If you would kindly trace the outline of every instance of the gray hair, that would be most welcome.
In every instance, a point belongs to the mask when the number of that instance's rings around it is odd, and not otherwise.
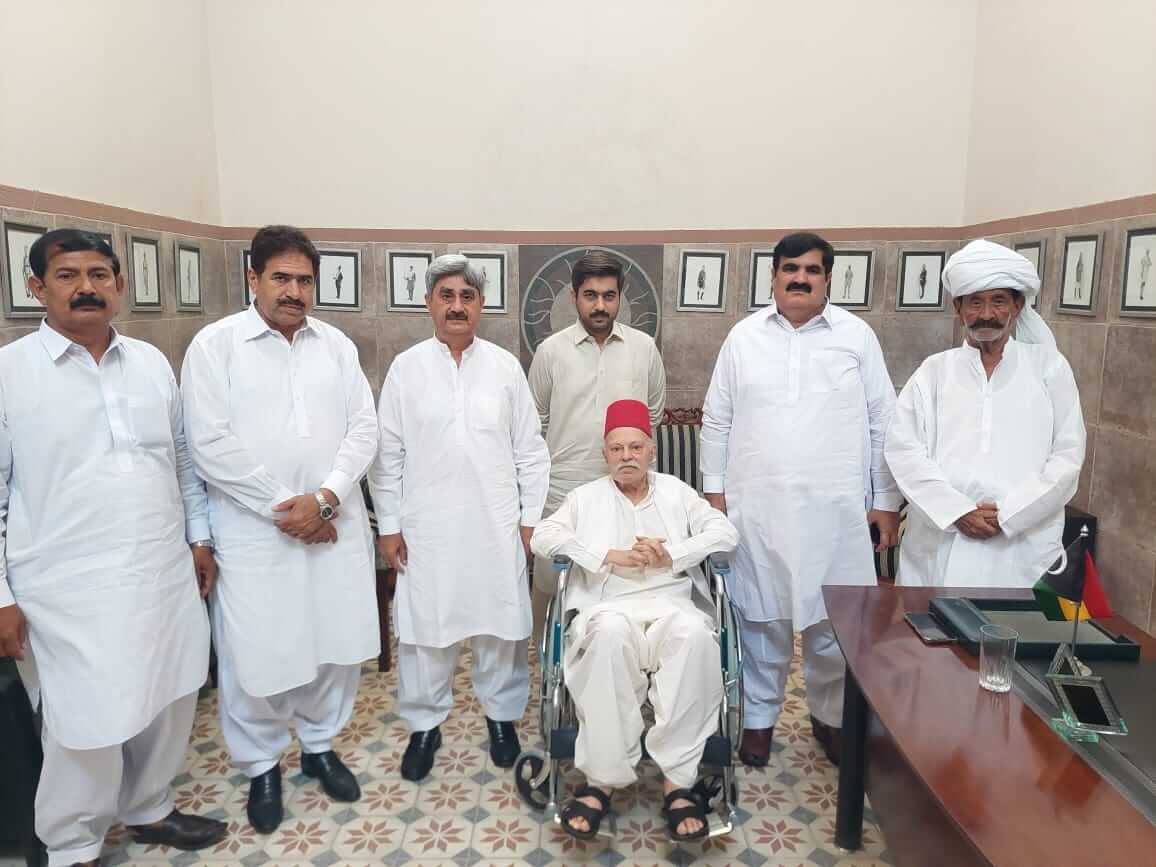
[[[461,275],[467,284],[476,290],[481,295],[484,291],[484,281],[480,269],[473,265],[467,257],[457,252],[440,256],[433,260],[427,269],[425,277],[427,297],[431,294],[437,282],[448,276]]]

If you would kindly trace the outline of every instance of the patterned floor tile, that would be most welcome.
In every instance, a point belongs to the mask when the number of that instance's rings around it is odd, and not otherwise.
[[[380,859],[385,855],[395,851],[401,847],[407,829],[405,823],[395,816],[385,815],[360,817],[341,826],[334,840],[332,848],[333,853],[342,858],[353,859]]]
[[[472,823],[459,816],[447,815],[443,816],[423,816],[407,826],[403,846],[405,852],[413,859],[447,858],[451,859],[469,848],[471,838],[474,828]]]
[[[535,821],[524,815],[512,814],[490,815],[475,825],[471,847],[486,858],[522,858],[537,848],[541,834],[541,826]]]
[[[464,777],[431,779],[420,787],[415,805],[418,810],[427,815],[446,814],[462,814],[472,809],[478,805],[481,787],[477,782]]]
[[[108,834],[104,857],[112,865],[213,865],[340,867],[344,865],[533,865],[734,865],[839,865],[843,867],[886,867],[886,845],[875,823],[865,824],[863,850],[850,857],[834,848],[833,837],[837,774],[813,738],[797,658],[793,665],[768,767],[759,769],[736,767],[742,824],[727,836],[699,844],[672,844],[660,815],[661,777],[651,762],[642,763],[638,783],[615,792],[613,802],[619,832],[615,840],[578,841],[524,805],[509,771],[495,767],[489,757],[485,720],[470,683],[470,654],[463,652],[454,684],[456,704],[442,728],[443,743],[430,777],[419,785],[400,778],[400,761],[410,733],[396,713],[396,672],[385,675],[366,665],[352,723],[335,742],[335,749],[362,782],[362,800],[349,805],[330,802],[318,783],[301,775],[297,741],[282,759],[286,820],[272,836],[256,835],[244,817],[249,784],[232,764],[221,737],[215,692],[206,692],[200,699],[185,767],[174,788],[179,807],[194,812],[225,814],[230,835],[211,850],[194,854],[132,844],[119,824]],[[516,724],[523,747],[539,748],[536,669],[526,717]],[[564,793],[582,783],[582,775],[564,762]]]

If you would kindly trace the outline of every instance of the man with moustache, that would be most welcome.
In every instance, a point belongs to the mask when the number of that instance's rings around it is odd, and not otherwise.
[[[624,274],[621,262],[606,250],[589,250],[572,267],[571,291],[579,321],[547,338],[536,350],[528,375],[530,389],[540,417],[551,459],[550,487],[543,514],[552,514],[570,491],[605,474],[601,422],[609,405],[617,400],[632,398],[646,403],[652,428],[660,423],[665,403],[666,378],[663,361],[652,337],[616,320],[621,306]],[[533,569],[533,608],[536,640],[540,637],[547,606],[556,588],[556,579],[550,559],[537,557]]]
[[[292,226],[267,226],[253,236],[247,280],[254,300],[248,309],[208,325],[192,341],[183,363],[182,382],[189,446],[198,471],[206,485],[221,577],[211,603],[218,659],[222,733],[233,760],[250,780],[247,817],[258,833],[272,833],[283,817],[280,759],[290,743],[290,721],[302,745],[301,771],[318,780],[331,799],[348,803],[361,797],[357,780],[331,747],[353,712],[362,662],[379,654],[373,547],[365,505],[357,486],[373,458],[378,440],[371,393],[353,342],[335,327],[310,317],[321,259],[310,239]]]
[[[779,240],[773,253],[772,304],[740,321],[729,333],[719,355],[705,401],[701,456],[704,490],[709,501],[731,519],[741,534],[728,586],[737,608],[744,651],[745,728],[738,755],[747,765],[767,764],[773,730],[782,706],[796,629],[802,634],[803,662],[813,733],[833,764],[839,760],[844,664],[821,595],[825,584],[873,585],[876,581],[869,527],[878,528],[878,551],[896,542],[901,497],[883,460],[884,437],[896,398],[877,338],[867,323],[827,301],[835,252],[827,241],[812,233],[796,233]]]
[[[534,551],[544,557],[568,556],[573,563],[566,601],[575,616],[571,622],[564,666],[567,685],[580,721],[574,763],[587,780],[561,812],[563,829],[584,840],[593,837],[608,809],[613,788],[635,783],[644,726],[639,704],[649,695],[655,722],[646,734],[646,750],[664,774],[664,814],[674,840],[699,840],[709,832],[704,806],[692,791],[705,743],[714,729],[723,690],[713,618],[695,603],[711,598],[699,565],[709,554],[733,551],[739,535],[729,521],[680,479],[652,471],[656,451],[647,406],[638,400],[612,402],[605,414],[604,458],[610,474],[570,491],[560,509],[540,523],[531,539]]]
[[[973,241],[949,258],[942,276],[966,335],[965,344],[927,358],[902,390],[886,440],[886,460],[909,505],[897,579],[902,585],[1030,587],[1061,553],[1065,505],[1076,492],[1085,454],[1086,434],[1077,387],[1069,363],[1057,350],[1049,327],[1030,305],[1041,285],[1035,268],[1025,256],[984,239]]]
[[[119,817],[137,843],[196,849],[214,845],[226,835],[226,823],[177,812],[170,783],[183,764],[199,688],[207,675],[209,631],[201,599],[216,579],[204,490],[186,450],[179,393],[169,362],[153,345],[119,334],[111,325],[122,304],[125,282],[116,254],[99,236],[71,228],[44,233],[30,248],[28,288],[46,309],[39,330],[0,349],[0,656],[14,656],[29,693],[42,709],[44,760],[35,803],[35,831],[47,847],[49,867],[97,863],[109,826]]]
[[[461,644],[469,639],[473,657],[472,682],[487,719],[490,755],[497,767],[511,767],[521,749],[513,723],[523,715],[528,695],[529,677],[526,641],[532,628],[526,575],[530,535],[540,518],[549,478],[549,457],[525,376],[513,354],[475,335],[483,310],[485,277],[464,255],[452,254],[436,258],[426,272],[426,302],[434,324],[434,336],[397,355],[387,372],[379,403],[380,450],[368,479],[377,517],[380,555],[398,572],[395,607],[399,644],[398,711],[412,732],[400,769],[404,778],[416,782],[428,775],[441,742],[440,727],[452,708],[451,684]]]

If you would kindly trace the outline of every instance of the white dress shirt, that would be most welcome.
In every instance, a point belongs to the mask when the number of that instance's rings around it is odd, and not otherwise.
[[[549,457],[526,379],[515,356],[494,344],[476,337],[456,363],[447,345],[432,337],[396,356],[388,371],[379,400],[380,450],[369,476],[380,535],[402,532],[409,556],[405,571],[398,575],[395,607],[399,641],[429,647],[446,647],[471,636],[488,635],[511,641],[528,637],[531,626],[526,564],[518,526],[536,526],[541,516],[549,479]]]
[[[1086,434],[1077,387],[1068,361],[1051,346],[1020,343],[1011,338],[989,380],[977,349],[967,344],[926,358],[902,391],[886,441],[886,457],[900,488],[910,502],[900,553],[898,582],[905,585],[1030,587],[1060,555],[1065,505],[1075,493],[1085,454]],[[984,500],[996,503],[1001,534],[979,541],[961,534],[953,523]]]
[[[827,618],[820,589],[826,584],[875,584],[874,564],[866,512],[872,508],[897,512],[902,500],[883,458],[884,436],[895,404],[895,394],[876,335],[863,320],[829,303],[820,314],[796,330],[772,305],[738,322],[722,346],[705,400],[701,453],[704,492],[725,492],[729,516],[741,534],[729,583],[733,599],[745,619],[758,622],[790,619],[798,631]]]
[[[28,620],[31,655],[18,665],[30,691],[41,690],[46,724],[58,742],[71,749],[90,749],[123,743],[141,731],[170,703],[196,690],[205,680],[208,658],[208,626],[187,542],[210,537],[204,488],[194,472],[185,445],[179,394],[168,360],[151,344],[116,334],[98,364],[88,351],[51,328],[45,320],[36,332],[0,349],[0,590],[0,606],[18,603]]]
[[[242,688],[252,696],[269,696],[312,682],[322,664],[351,665],[377,655],[379,644],[373,548],[364,501],[357,485],[376,453],[377,431],[371,393],[352,341],[338,329],[310,316],[289,342],[252,307],[211,324],[196,335],[185,356],[181,383],[189,445],[198,473],[206,481],[220,577],[214,594],[215,622],[221,624],[218,640],[228,642]],[[308,545],[277,530],[272,507],[296,495],[313,493],[324,487],[334,492],[341,502],[333,523],[338,535],[337,543]]]
[[[648,496],[636,507],[620,490],[609,475],[581,486],[567,495],[561,507],[539,523],[532,540],[533,551],[541,557],[568,556],[574,564],[567,599],[570,608],[581,609],[614,597],[646,593],[666,593],[683,583],[686,597],[695,583],[704,598],[710,598],[701,571],[694,568],[712,553],[730,552],[738,542],[738,532],[724,514],[712,508],[694,489],[672,476],[652,471]],[[604,563],[610,549],[626,550],[634,546],[636,534],[665,539],[664,545],[673,560],[671,569],[638,576],[638,584],[632,586],[633,575]],[[637,523],[641,514],[644,522],[651,507],[658,517],[658,525]]]
[[[661,422],[665,402],[666,378],[663,363],[654,340],[645,333],[616,321],[601,347],[578,322],[550,336],[537,348],[528,375],[530,389],[539,413],[551,459],[551,479],[545,512],[554,511],[571,489],[605,475],[606,463],[602,453],[604,416],[610,403],[623,399],[635,399],[647,404],[653,428]]]

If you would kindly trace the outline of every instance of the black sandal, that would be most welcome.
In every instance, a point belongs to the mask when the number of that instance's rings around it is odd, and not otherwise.
[[[705,803],[699,793],[686,788],[680,788],[672,791],[664,797],[662,814],[666,821],[670,838],[677,842],[692,842],[705,838],[709,832],[709,825]],[[685,834],[679,833],[678,828],[686,819],[698,819],[702,824],[698,830]],[[691,806],[672,807],[673,801],[684,799],[691,802]]]
[[[579,840],[591,840],[596,836],[602,819],[610,812],[611,797],[602,790],[584,784],[576,792],[574,796],[562,809],[559,814],[563,830]],[[589,829],[584,831],[573,826],[570,821],[575,818],[586,819]],[[601,810],[579,801],[584,797],[593,797],[601,803]]]

